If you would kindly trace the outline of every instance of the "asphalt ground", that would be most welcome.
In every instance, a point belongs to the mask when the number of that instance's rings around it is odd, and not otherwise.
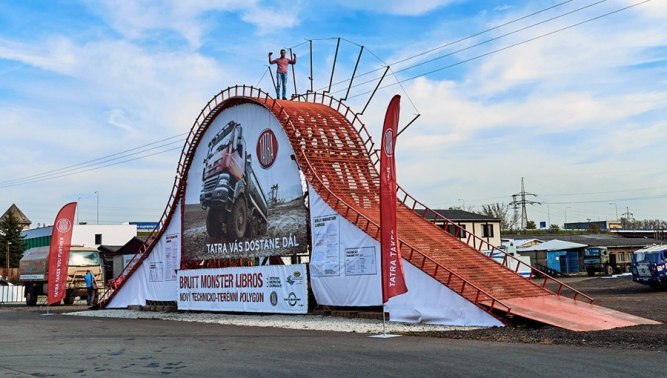
[[[492,342],[413,336],[404,336],[386,339],[370,338],[365,334],[237,326],[156,320],[103,318],[62,315],[62,312],[86,310],[82,305],[54,307],[46,317],[44,309],[17,304],[0,306],[0,377],[125,377],[164,376],[187,377],[335,377],[380,376],[411,377],[415,376],[536,377],[602,377],[663,376],[667,365],[664,353],[638,350],[615,350],[577,346]]]

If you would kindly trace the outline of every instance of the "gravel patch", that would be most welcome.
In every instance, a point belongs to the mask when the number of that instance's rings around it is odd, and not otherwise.
[[[270,327],[292,329],[343,332],[378,334],[383,332],[383,325],[381,320],[367,319],[354,319],[317,315],[260,315],[176,312],[169,313],[126,310],[99,310],[95,311],[83,311],[66,313],[62,315],[141,319],[151,319],[190,322],[259,327]],[[386,332],[398,334],[430,332],[464,331],[481,329],[485,327],[472,327],[386,322]]]

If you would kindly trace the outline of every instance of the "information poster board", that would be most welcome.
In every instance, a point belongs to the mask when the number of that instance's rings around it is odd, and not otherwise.
[[[375,246],[369,247],[349,248],[345,250],[346,260],[345,264],[347,276],[356,275],[373,275],[377,274],[376,253]]]
[[[339,215],[335,214],[325,216],[313,217],[312,239],[313,237],[312,256],[310,263],[311,275],[314,277],[340,276],[340,254],[339,250],[340,246],[340,232]]]
[[[177,278],[176,270],[180,267],[179,261],[180,261],[180,234],[169,234],[171,235],[166,235],[166,239],[164,272],[165,280],[168,281],[175,281]]]
[[[236,312],[306,314],[308,309],[307,282],[306,267],[303,263],[295,265],[283,265],[206,269],[178,270],[178,310],[184,310]]]

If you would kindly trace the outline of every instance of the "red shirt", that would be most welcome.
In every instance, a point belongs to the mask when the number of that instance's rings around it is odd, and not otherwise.
[[[296,62],[296,56],[294,56],[294,57],[291,61],[288,57],[282,58],[278,58],[273,60],[269,59],[270,64],[277,64],[277,72],[280,73],[287,73],[288,69],[288,64],[290,64],[294,65]]]

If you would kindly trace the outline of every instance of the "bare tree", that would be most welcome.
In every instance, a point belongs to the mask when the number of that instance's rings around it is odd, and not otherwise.
[[[515,228],[515,223],[513,219],[509,216],[510,205],[503,203],[496,203],[494,204],[488,204],[482,205],[482,210],[480,214],[485,215],[491,217],[500,219],[500,226],[501,230],[506,230]]]
[[[636,220],[638,219],[628,218],[623,217],[620,219],[621,227],[627,229],[663,229],[667,228],[667,222],[658,219]]]

